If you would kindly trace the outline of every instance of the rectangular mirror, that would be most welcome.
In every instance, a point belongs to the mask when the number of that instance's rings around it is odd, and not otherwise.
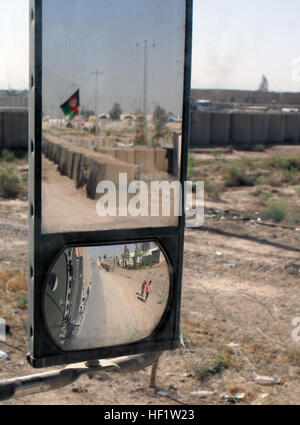
[[[185,51],[185,1],[179,0],[113,0],[107,8],[107,0],[44,0],[42,4],[42,154],[42,233],[70,232],[125,228],[172,226],[179,224],[177,210],[181,201],[172,191],[170,195],[156,194],[153,182],[171,182],[179,177],[181,156],[183,100],[183,82]],[[97,208],[97,201],[107,192],[98,185],[106,180],[114,185],[113,203],[116,207],[113,213],[109,210],[110,205],[106,203],[103,209]],[[128,187],[134,180],[142,183],[142,201],[134,198],[141,190],[132,189],[132,193],[128,193]],[[169,213],[164,213],[162,203],[169,196],[172,207]],[[131,199],[135,202],[134,214],[127,208]]]
[[[40,367],[178,348],[180,337],[180,316],[184,229],[189,114],[192,24],[192,0],[63,0],[30,0],[30,71],[29,218],[29,349],[28,360],[33,367]]]

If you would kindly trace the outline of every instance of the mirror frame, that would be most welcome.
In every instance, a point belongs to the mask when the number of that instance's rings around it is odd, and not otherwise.
[[[180,172],[180,181],[183,187],[182,206],[183,215],[179,217],[177,226],[150,228],[124,229],[48,234],[43,234],[41,228],[42,186],[42,41],[42,0],[30,0],[29,14],[30,40],[29,105],[29,145],[28,149],[29,169],[29,267],[28,290],[28,350],[27,359],[33,367],[38,368],[90,360],[150,352],[177,349],[180,339],[180,316],[183,258],[185,218],[184,213],[184,186],[187,176],[187,169],[189,130],[189,118],[191,67],[192,35],[192,20],[193,0],[184,0],[186,8],[185,25],[185,50],[182,129],[182,152]],[[109,347],[68,352],[60,350],[53,342],[48,333],[43,314],[43,290],[49,268],[60,251],[67,246],[83,246],[125,244],[149,241],[156,242],[164,254],[169,267],[170,281],[170,294],[167,308],[159,324],[149,337],[134,343]]]

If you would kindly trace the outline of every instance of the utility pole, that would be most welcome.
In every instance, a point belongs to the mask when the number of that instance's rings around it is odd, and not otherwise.
[[[144,40],[144,74],[143,95],[143,105],[144,125],[144,138],[150,145],[150,141],[148,139],[148,132],[147,113],[147,104],[148,98],[147,100],[148,76],[148,50],[149,46],[148,44],[148,40]],[[155,44],[151,45],[154,49],[155,45]],[[139,43],[137,43],[137,47],[139,47]]]
[[[98,135],[99,133],[98,113],[98,77],[104,74],[104,72],[103,71],[99,72],[97,68],[95,72],[91,72],[91,74],[95,76],[96,81],[95,94],[95,134]]]
[[[148,134],[147,115],[147,71],[148,59],[147,55],[148,51],[148,43],[146,39],[144,42],[144,83],[143,102],[144,122],[144,138],[146,142],[148,139]]]

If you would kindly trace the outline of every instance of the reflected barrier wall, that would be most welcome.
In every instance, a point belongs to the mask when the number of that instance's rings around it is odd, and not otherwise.
[[[300,143],[300,114],[294,113],[235,113],[213,112],[197,112],[193,111],[191,114],[190,147],[200,147],[229,145],[233,145],[249,147],[259,143]],[[0,109],[0,149],[27,149],[28,143],[28,111],[23,109],[16,110]],[[116,156],[120,160],[122,155],[126,155],[125,150],[120,149]],[[162,169],[166,168],[166,158],[164,155]],[[135,163],[127,157],[124,162]]]
[[[254,146],[259,143],[300,143],[300,114],[296,113],[252,113],[234,112],[230,113],[218,112],[201,112],[191,111],[190,144],[188,145],[192,148],[202,147],[232,145],[240,147],[249,147]]]

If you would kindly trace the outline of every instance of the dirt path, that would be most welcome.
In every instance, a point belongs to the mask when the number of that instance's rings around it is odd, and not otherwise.
[[[300,404],[300,344],[293,339],[293,320],[300,315],[299,307],[300,291],[300,234],[298,226],[263,226],[257,222],[262,208],[254,194],[255,188],[227,189],[218,202],[208,201],[204,229],[186,229],[181,326],[184,346],[173,352],[165,352],[159,362],[156,385],[165,392],[159,393],[149,387],[150,369],[131,374],[117,375],[103,373],[93,380],[83,377],[77,382],[63,389],[7,402],[2,404],[101,404],[105,405],[166,404],[253,404],[264,394],[266,404]],[[0,359],[0,379],[30,374],[35,372],[25,361],[27,331],[26,326],[27,312],[20,302],[20,296],[26,289],[27,281],[21,285],[19,271],[26,267],[27,201],[6,201],[0,200],[1,224],[1,237],[0,289],[1,293],[0,316],[6,318],[11,330],[5,344],[0,342],[0,349],[9,353],[10,361]],[[136,282],[132,295],[140,290],[139,282],[146,278],[143,271],[135,271],[132,280]],[[274,377],[274,384],[266,385],[256,380],[257,376]],[[114,303],[111,307],[112,315],[125,320]],[[216,213],[216,209],[233,211],[229,218]],[[157,281],[163,270],[152,268],[152,273]],[[145,307],[158,306],[153,296]],[[127,270],[121,273],[125,283],[130,274]],[[110,285],[114,285],[115,276],[110,273]],[[279,189],[285,193],[291,187],[285,186]],[[11,292],[7,294],[6,285],[9,280]],[[81,214],[89,214],[81,204]],[[116,298],[122,293],[116,290],[112,296]],[[258,158],[267,158],[268,154],[264,153]],[[209,391],[205,396],[198,391]],[[243,219],[251,212],[251,218]]]
[[[120,217],[109,216],[101,217],[97,214],[96,207],[97,201],[87,198],[86,193],[84,188],[76,189],[74,181],[67,177],[60,174],[57,170],[57,166],[51,161],[43,157],[43,183],[42,228],[44,233],[102,230],[120,228],[127,228],[150,227],[174,225],[177,221],[176,217],[146,217],[136,217],[132,216]]]
[[[139,295],[140,287],[140,282],[133,279],[99,269],[96,263],[92,263],[93,278],[91,286],[91,292],[86,307],[82,323],[77,334],[64,344],[63,349],[67,350],[84,349],[111,346],[118,344],[128,344],[147,337],[150,335],[158,324],[163,313],[166,305],[159,302],[160,298],[157,293],[153,293],[145,304]]]

